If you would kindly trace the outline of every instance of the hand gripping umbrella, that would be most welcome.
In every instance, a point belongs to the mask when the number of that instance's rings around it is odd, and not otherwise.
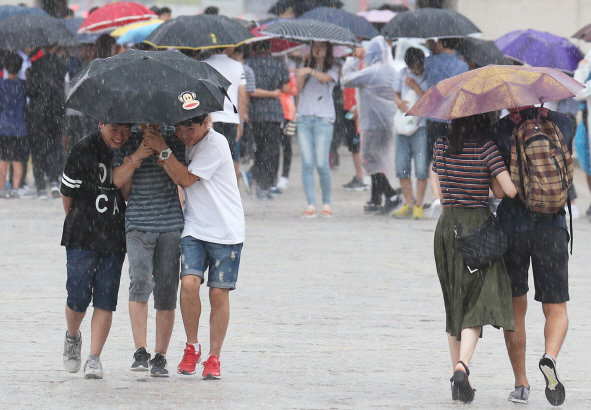
[[[442,81],[429,89],[409,111],[406,115],[421,116],[431,118],[447,120],[504,109],[521,107],[573,97],[576,93],[584,88],[582,84],[560,71],[544,67],[502,66],[489,65],[485,67],[469,71]]]
[[[449,9],[425,8],[399,13],[382,28],[381,34],[387,39],[410,38],[432,39],[437,38],[454,38],[463,37],[482,32],[472,22],[463,15]]]
[[[157,123],[174,124],[202,114],[223,110],[227,87],[231,84],[220,73],[207,64],[187,57],[176,51],[165,51],[157,52],[129,50],[114,57],[93,61],[72,80],[65,106],[80,111],[93,117],[104,123]]]
[[[73,34],[57,19],[52,17],[28,14],[15,16],[2,21],[0,25],[0,49],[7,49],[12,50],[33,47],[51,46],[56,44],[63,46],[74,46],[78,44]]]
[[[358,37],[365,39],[371,39],[379,34],[375,28],[369,21],[362,17],[348,12],[344,10],[325,7],[318,7],[307,12],[298,18],[321,21],[338,25],[339,26],[348,29]]]
[[[199,14],[195,16],[181,16],[164,23],[154,30],[144,41],[146,43],[156,48],[169,48],[190,49],[194,50],[211,48],[234,47],[239,45],[254,37],[254,35],[240,23],[224,16]]]
[[[275,37],[282,38],[287,40],[304,43],[314,42],[327,42],[332,44],[341,45],[358,46],[357,37],[351,31],[334,24],[322,22],[314,20],[296,19],[288,19],[268,26],[259,33]]]

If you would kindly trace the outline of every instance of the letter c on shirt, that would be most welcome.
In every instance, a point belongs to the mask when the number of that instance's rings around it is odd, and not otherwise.
[[[100,205],[99,203],[101,199],[105,199],[103,200],[108,201],[108,197],[106,195],[102,194],[96,198],[95,205],[98,212],[103,213],[106,211],[107,211],[107,207],[100,207]]]

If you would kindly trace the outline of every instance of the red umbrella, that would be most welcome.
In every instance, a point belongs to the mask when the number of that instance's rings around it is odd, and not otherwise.
[[[251,29],[251,32],[258,38],[265,39],[269,39],[271,42],[271,53],[275,54],[278,53],[283,53],[293,49],[301,47],[300,43],[290,41],[278,38],[274,38],[265,36],[258,31],[263,30],[276,21],[272,21],[272,22],[260,25],[260,28],[256,26]],[[250,42],[257,41],[258,40],[254,40]]]
[[[84,21],[78,30],[78,34],[106,32],[113,30],[118,27],[141,21],[145,21],[158,17],[155,13],[146,7],[140,4],[132,2],[120,2],[109,4],[99,8],[91,13]]]

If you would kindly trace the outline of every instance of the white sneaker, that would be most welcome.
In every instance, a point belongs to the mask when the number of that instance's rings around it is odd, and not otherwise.
[[[366,175],[365,177],[364,175],[363,182],[365,186],[371,187],[372,183],[371,176]]]
[[[280,176],[278,181],[276,185],[276,187],[280,189],[285,190],[288,188],[288,179],[282,176]]]
[[[84,366],[84,377],[87,379],[103,379],[103,372],[102,365],[98,356],[91,357],[92,355],[88,357],[88,358]]]
[[[63,361],[67,371],[73,373],[78,372],[81,366],[81,355],[82,339],[81,332],[78,333],[78,338],[73,338],[69,337],[67,332],[64,340],[64,344]]]
[[[430,207],[426,210],[427,218],[433,220],[439,219],[440,216],[442,212],[442,206],[441,208],[440,198],[436,199],[432,202]]]
[[[19,200],[20,199],[35,199],[36,195],[35,192],[27,188],[19,188],[17,191]]]

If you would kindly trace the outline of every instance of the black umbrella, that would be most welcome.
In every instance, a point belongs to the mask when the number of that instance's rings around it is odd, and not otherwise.
[[[453,38],[462,37],[481,32],[472,22],[462,15],[449,9],[427,8],[423,8],[412,11],[400,12],[382,28],[381,34],[388,39],[407,38],[419,38],[423,39],[444,38]]]
[[[66,100],[66,107],[75,109],[93,117],[104,123],[159,123],[174,124],[202,114],[223,110],[227,87],[231,84],[221,74],[206,63],[189,58],[177,51],[149,51],[129,50],[114,57],[93,61],[71,81],[71,88]]]
[[[252,33],[238,22],[225,16],[201,14],[194,16],[180,16],[174,19],[167,21],[154,30],[144,41],[146,43],[158,48],[171,48],[190,49],[194,50],[201,49],[238,46],[253,37]]]
[[[306,43],[314,41],[319,42],[328,42],[332,44],[336,44],[354,46],[358,45],[356,36],[349,30],[333,24],[314,20],[296,19],[288,19],[284,21],[280,21],[268,26],[259,33],[292,41]]]
[[[299,19],[304,19],[321,21],[334,24],[348,29],[358,37],[365,39],[370,39],[378,35],[378,31],[375,28],[369,21],[362,17],[343,10],[326,7],[320,7],[311,10],[303,14]]]
[[[319,7],[324,7],[339,8],[343,7],[343,3],[339,0],[280,0],[268,10],[268,13],[278,15],[278,16],[291,9],[296,17],[300,16],[304,13],[312,9]]]
[[[0,48],[13,50],[34,47],[51,46],[56,44],[62,46],[74,46],[78,44],[73,34],[57,19],[53,17],[28,14],[15,16],[2,21],[0,25]]]
[[[499,49],[493,41],[482,40],[470,37],[466,37],[461,41],[457,50],[467,59],[471,61],[481,68],[490,64],[499,65],[511,65],[513,64]]]

